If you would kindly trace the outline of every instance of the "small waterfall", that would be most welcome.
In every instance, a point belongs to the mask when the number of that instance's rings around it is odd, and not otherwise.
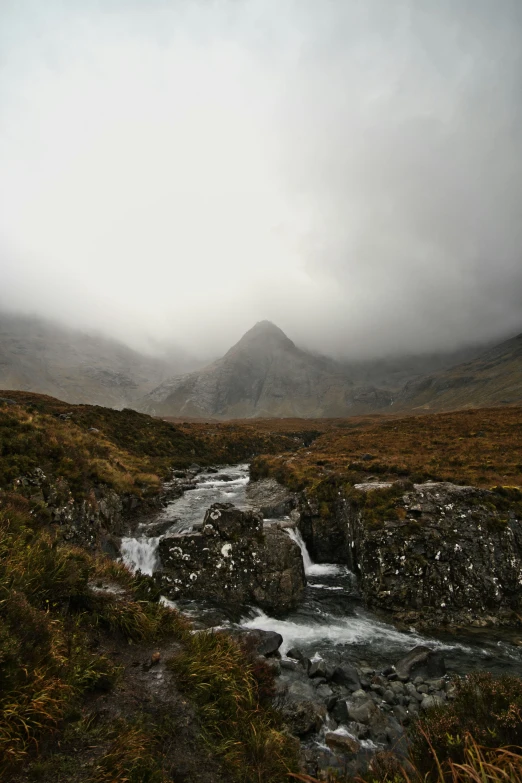
[[[300,531],[296,528],[288,528],[287,532],[290,537],[299,547],[301,551],[305,573],[308,575],[311,567],[314,565],[308,551],[305,543],[301,535]]]
[[[303,563],[306,576],[332,576],[348,570],[345,566],[341,566],[333,564],[315,564],[312,560],[302,536],[297,528],[288,528],[286,532],[294,542],[298,544],[302,554]]]
[[[139,570],[145,574],[152,575],[157,563],[157,550],[160,537],[143,537],[139,538],[122,538],[121,545],[121,553],[123,562],[133,571]]]

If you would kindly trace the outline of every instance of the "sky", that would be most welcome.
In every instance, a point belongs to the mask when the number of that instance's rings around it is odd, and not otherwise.
[[[220,355],[258,320],[271,319],[299,344],[327,354],[355,358],[449,350],[522,332],[522,2],[516,0],[106,0],[0,0],[0,307],[44,316],[85,329],[97,329],[144,350],[168,341],[198,356]]]

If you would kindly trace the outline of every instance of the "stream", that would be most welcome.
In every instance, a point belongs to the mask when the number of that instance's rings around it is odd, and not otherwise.
[[[298,531],[289,528],[288,533],[301,548],[308,585],[302,601],[296,610],[283,617],[273,618],[256,608],[245,606],[239,614],[232,614],[227,607],[177,600],[175,606],[205,627],[236,627],[277,631],[283,636],[282,655],[295,645],[309,658],[320,657],[333,664],[348,661],[365,664],[377,669],[393,664],[417,644],[424,644],[442,650],[449,673],[464,674],[477,669],[492,671],[496,674],[522,674],[522,647],[516,645],[511,634],[490,629],[428,636],[413,631],[402,631],[364,608],[357,586],[356,578],[345,566],[330,564],[314,564]],[[157,547],[161,536],[147,536],[147,528],[156,528],[159,523],[165,522],[164,535],[187,532],[202,524],[206,509],[214,503],[230,502],[241,508],[250,508],[246,489],[249,481],[248,464],[221,467],[216,473],[199,473],[196,487],[170,503],[160,514],[139,526],[133,537],[122,538],[122,559],[130,568],[150,574],[157,568]]]

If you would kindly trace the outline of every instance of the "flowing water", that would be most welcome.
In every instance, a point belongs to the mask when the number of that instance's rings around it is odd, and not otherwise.
[[[283,617],[274,618],[255,608],[245,607],[239,614],[226,607],[185,601],[176,602],[179,608],[204,625],[235,626],[278,631],[283,637],[282,654],[297,645],[308,657],[319,656],[332,663],[350,660],[356,662],[364,661],[374,668],[381,668],[395,662],[418,643],[443,650],[448,671],[463,674],[476,669],[487,669],[497,673],[522,674],[522,648],[516,645],[512,634],[481,630],[475,632],[429,636],[412,631],[400,631],[385,619],[365,610],[358,592],[356,578],[345,566],[330,564],[314,564],[298,531],[288,527],[288,534],[301,548],[307,583],[304,597],[297,609]],[[242,508],[247,508],[248,465],[226,466],[214,474],[200,473],[196,488],[169,504],[163,512],[148,524],[173,521],[165,534],[187,532],[199,526],[208,507],[217,502],[231,502]],[[157,567],[156,554],[160,537],[146,537],[147,522],[137,532],[135,537],[122,540],[122,559],[130,566],[150,574]]]

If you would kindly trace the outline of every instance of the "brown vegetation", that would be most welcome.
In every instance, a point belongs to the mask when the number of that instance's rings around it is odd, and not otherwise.
[[[522,407],[511,407],[460,411],[456,412],[402,417],[363,417],[341,420],[327,420],[322,423],[323,433],[309,447],[291,455],[264,456],[254,460],[253,467],[257,475],[273,475],[293,489],[315,486],[331,475],[352,485],[372,477],[382,480],[407,479],[414,482],[428,480],[447,481],[487,488],[495,486],[522,486]]]

